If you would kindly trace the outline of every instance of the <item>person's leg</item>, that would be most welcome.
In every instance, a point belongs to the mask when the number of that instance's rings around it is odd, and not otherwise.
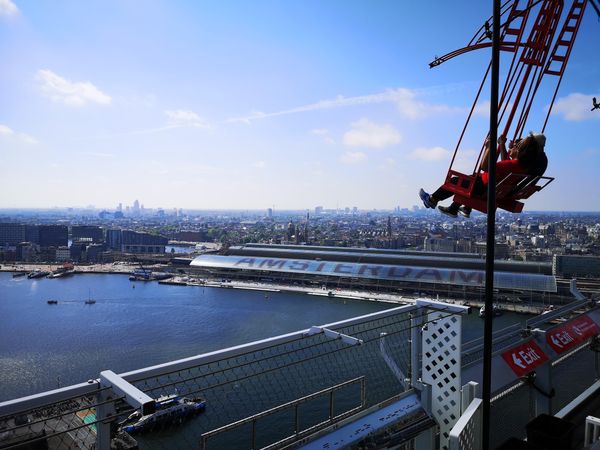
[[[452,192],[447,190],[440,186],[432,195],[420,188],[419,195],[423,203],[426,208],[435,208],[438,202],[450,198],[453,194]]]

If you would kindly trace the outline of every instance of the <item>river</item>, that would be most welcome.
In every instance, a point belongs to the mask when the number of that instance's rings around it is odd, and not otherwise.
[[[40,279],[12,278],[11,273],[0,273],[0,401],[27,395],[96,378],[102,370],[110,369],[117,373],[141,368],[294,331],[366,314],[395,306],[390,304],[347,300],[285,292],[281,293],[198,287],[161,285],[155,282],[130,282],[126,276],[89,274],[56,279]],[[481,334],[483,322],[473,313],[464,323],[464,340]],[[527,316],[506,314],[495,320],[495,327],[504,327]],[[89,297],[97,301],[94,305],[84,304]],[[49,299],[59,300],[57,305],[46,304]]]

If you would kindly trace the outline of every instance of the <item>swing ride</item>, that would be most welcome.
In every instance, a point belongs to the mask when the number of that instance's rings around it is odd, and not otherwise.
[[[517,142],[524,134],[536,95],[542,86],[551,88],[554,84],[553,95],[542,126],[532,127],[544,133],[576,39],[586,7],[590,3],[600,18],[600,9],[594,0],[573,0],[569,8],[562,0],[509,0],[501,6],[500,51],[512,54],[498,100],[498,134]],[[455,148],[445,180],[442,187],[454,195],[453,201],[487,214],[487,195],[476,188],[477,181],[483,171],[480,166],[486,145],[482,145],[474,170],[469,174],[456,170],[454,166],[466,132],[491,69],[490,61]],[[555,178],[546,176],[511,173],[496,182],[496,206],[512,213],[520,213],[524,205],[523,201],[548,186]],[[484,24],[466,46],[435,59],[430,64],[431,69],[463,53],[492,46],[490,18]],[[535,111],[544,110],[536,107]]]

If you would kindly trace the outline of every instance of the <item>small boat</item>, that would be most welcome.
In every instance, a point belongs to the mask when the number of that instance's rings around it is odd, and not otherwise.
[[[492,308],[494,317],[500,316],[502,314],[502,310],[500,309],[499,305],[494,303]],[[485,316],[485,305],[483,305],[480,309],[479,313],[479,317],[484,318]]]
[[[162,396],[156,399],[156,411],[150,414],[144,415],[139,411],[135,411],[119,424],[119,430],[132,434],[135,433],[154,429],[162,426],[176,423],[180,423],[184,420],[202,411],[206,408],[206,401],[202,398],[192,398],[182,397],[176,395]]]
[[[89,290],[89,294],[88,298],[85,302],[85,304],[89,305],[97,303],[96,302],[96,300],[92,299],[91,296],[91,290]]]
[[[53,299],[49,299],[47,302],[47,304],[57,304],[58,302],[57,300]]]
[[[22,277],[28,274],[24,272],[19,272],[21,273],[14,273],[12,274],[12,278],[17,278]]]

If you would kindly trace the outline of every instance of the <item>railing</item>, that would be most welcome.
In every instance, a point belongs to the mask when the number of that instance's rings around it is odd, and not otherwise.
[[[481,448],[482,440],[481,430],[482,410],[482,400],[475,397],[450,432],[449,441],[449,450],[477,450]]]
[[[215,436],[238,428],[249,423],[252,425],[251,434],[251,450],[257,449],[256,428],[258,420],[288,409],[294,408],[294,433],[276,442],[269,444],[261,449],[266,450],[275,449],[297,440],[326,426],[331,425],[363,409],[365,405],[365,377],[359,377],[300,398],[249,417],[203,434],[201,444],[201,449],[206,450],[209,439]],[[302,404],[326,394],[329,396],[328,407],[328,418],[316,424],[301,430],[299,419],[299,406]],[[334,393],[339,390],[355,383],[360,383],[360,404],[337,415],[334,414]]]
[[[531,329],[545,325],[555,320],[567,317],[576,310],[585,307],[590,304],[588,299],[582,300],[575,300],[559,308],[531,318],[526,321],[525,328]],[[523,327],[519,324],[513,324],[503,329],[493,332],[493,351],[495,352],[517,343],[523,339]],[[481,337],[463,344],[462,359],[463,357],[463,367],[469,366],[477,363],[483,358],[483,337]]]
[[[196,447],[204,433],[334,385],[362,376],[370,388],[363,404],[368,407],[395,395],[404,390],[381,356],[379,349],[380,335],[384,333],[390,356],[396,361],[403,373],[411,373],[410,358],[411,319],[420,314],[421,309],[412,304],[326,325],[319,329],[305,330],[126,373],[118,375],[112,374],[84,383],[1,403],[0,408],[0,447],[14,448],[21,445],[52,440],[53,445],[74,445],[84,448],[108,449],[115,434],[116,423],[126,417],[144,404],[143,394],[150,409],[153,400],[163,395],[176,394],[182,397],[204,397],[207,410],[199,417],[190,419],[174,433],[168,430],[158,430],[150,435],[134,435],[140,448]],[[228,444],[229,448],[239,447],[239,439],[234,437]],[[336,405],[347,407],[348,399],[336,398]],[[280,432],[279,424],[273,423],[272,433]],[[117,438],[128,439],[122,432]]]

